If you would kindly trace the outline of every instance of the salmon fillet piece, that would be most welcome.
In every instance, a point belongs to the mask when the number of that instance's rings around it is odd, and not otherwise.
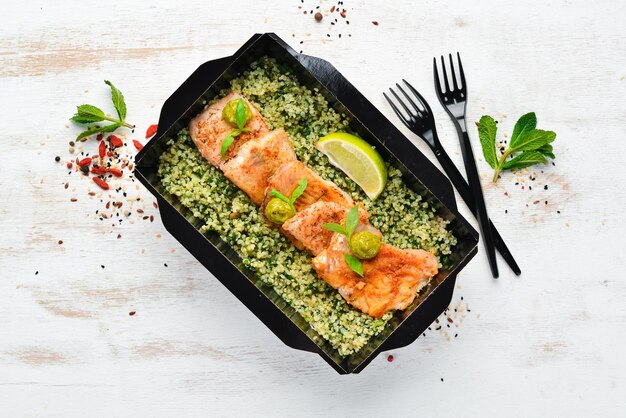
[[[341,205],[334,202],[317,201],[298,212],[294,216],[283,223],[281,228],[286,235],[297,242],[314,255],[318,254],[328,246],[334,233],[322,226],[327,223],[345,224],[345,220],[347,216],[349,209]],[[367,224],[369,215],[365,210],[359,209],[359,223]]]
[[[281,165],[296,160],[296,156],[287,134],[284,130],[280,129],[262,135],[243,144],[239,147],[235,156],[220,166],[225,176],[245,192],[256,205],[261,205],[265,197],[265,192],[270,178]]]
[[[279,167],[269,180],[265,198],[262,205],[262,213],[264,213],[265,207],[271,198],[270,191],[274,188],[287,197],[291,196],[292,192],[297,188],[299,179],[307,178],[307,186],[303,194],[295,201],[294,205],[297,211],[301,211],[310,205],[318,201],[333,202],[350,209],[355,204],[350,196],[333,183],[322,178],[316,173],[300,161],[292,161]]]
[[[344,258],[344,254],[348,253],[349,249],[346,237],[340,234],[334,234],[328,247],[318,254],[312,261],[313,266],[319,276],[339,292],[346,301],[368,315],[379,318],[387,312],[398,309],[405,309],[413,302],[418,292],[438,271],[438,265],[436,257],[430,252],[415,249],[403,250],[382,242],[380,251],[377,256],[369,260],[362,260],[363,268],[363,278],[351,270]],[[358,227],[369,227],[366,225]]]
[[[268,132],[268,126],[256,107],[240,94],[232,92],[209,106],[191,120],[189,126],[189,130],[191,138],[198,148],[202,156],[210,162],[213,166],[219,167],[221,163],[233,157],[237,153],[239,148],[248,141]],[[231,145],[224,158],[221,155],[221,146],[222,142],[235,128],[227,123],[222,118],[222,111],[227,102],[241,98],[249,105],[252,112],[252,116],[245,126],[251,132],[245,132],[240,134]]]

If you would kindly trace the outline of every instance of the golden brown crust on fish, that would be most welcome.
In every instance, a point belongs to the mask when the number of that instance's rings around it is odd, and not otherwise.
[[[284,130],[280,129],[262,135],[241,145],[234,156],[228,161],[222,164],[221,168],[225,176],[246,193],[255,204],[261,205],[265,197],[265,192],[270,178],[281,165],[296,160],[296,156],[287,134]]]
[[[237,93],[232,92],[209,106],[191,120],[189,127],[190,136],[198,148],[202,156],[210,162],[213,166],[219,167],[221,163],[233,157],[237,153],[239,148],[248,141],[268,132],[267,124],[254,105],[244,97]],[[241,133],[235,140],[227,152],[224,159],[221,155],[221,147],[222,141],[236,128],[226,123],[222,118],[222,110],[229,101],[233,100],[241,98],[249,105],[252,112],[252,116],[245,126],[250,132]]]
[[[412,303],[419,289],[432,277],[438,273],[438,265],[436,257],[432,253],[421,250],[402,250],[387,244],[383,243],[377,256],[370,260],[362,260],[364,277],[361,277],[350,268],[344,258],[344,254],[349,253],[349,249],[346,238],[340,234],[335,234],[332,238],[329,246],[313,259],[312,264],[318,275],[333,287],[337,289],[347,302],[371,316],[378,318],[387,312],[398,309],[404,309]]]

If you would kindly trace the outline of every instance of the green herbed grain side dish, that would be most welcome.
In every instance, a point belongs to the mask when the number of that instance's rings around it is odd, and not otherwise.
[[[382,331],[393,313],[387,313],[380,319],[373,318],[349,305],[338,292],[317,276],[311,264],[312,256],[304,250],[299,250],[276,228],[269,225],[263,218],[258,207],[243,192],[203,158],[192,141],[187,130],[183,129],[167,143],[169,148],[161,155],[158,171],[164,190],[173,195],[199,219],[204,222],[200,232],[214,231],[237,252],[246,266],[256,273],[263,282],[269,285],[309,323],[311,327],[344,356],[355,353],[365,345],[369,339]],[[437,216],[435,210],[404,184],[399,169],[388,166],[388,180],[385,189],[375,201],[371,201],[358,186],[341,171],[330,164],[327,158],[313,146],[316,141],[329,133],[349,130],[347,117],[332,110],[320,91],[302,86],[292,72],[268,58],[263,58],[251,65],[251,69],[231,82],[231,90],[242,94],[257,106],[271,129],[284,128],[288,133],[298,159],[324,178],[333,182],[357,201],[362,202],[371,215],[368,221],[382,232],[384,241],[403,249],[418,248],[435,251],[439,258],[448,255],[457,240],[447,229],[447,221]]]

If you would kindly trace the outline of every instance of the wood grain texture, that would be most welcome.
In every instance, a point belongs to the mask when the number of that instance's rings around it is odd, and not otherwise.
[[[626,404],[626,334],[626,286],[623,276],[626,196],[623,171],[626,110],[626,5],[619,1],[424,2],[344,2],[351,25],[329,25],[330,18],[319,24],[298,9],[299,1],[167,2],[158,0],[150,3],[128,1],[94,10],[83,2],[11,2],[3,7],[3,28],[0,32],[0,95],[3,117],[0,181],[4,197],[0,210],[0,407],[3,416],[283,416],[287,417],[408,416],[622,416]],[[529,111],[537,112],[540,127],[557,131],[556,166],[549,166],[532,181],[526,175],[505,173],[497,185],[490,184],[490,170],[481,158],[480,167],[490,215],[519,261],[524,275],[515,278],[500,259],[501,280],[491,280],[482,249],[461,275],[453,304],[466,303],[449,333],[431,332],[408,347],[394,351],[393,363],[380,356],[360,375],[339,376],[317,356],[287,348],[166,233],[159,220],[126,222],[114,228],[96,218],[100,197],[86,195],[95,186],[55,164],[54,155],[68,158],[68,143],[79,130],[66,122],[79,102],[108,103],[104,78],[114,81],[126,95],[129,121],[138,124],[138,135],[157,120],[161,104],[196,67],[207,60],[230,54],[254,33],[272,31],[308,54],[328,59],[398,126],[380,92],[405,76],[433,105],[442,139],[458,166],[462,165],[454,129],[437,103],[432,86],[432,56],[461,50],[469,85],[469,118],[475,120],[487,112],[498,119],[501,132],[511,132],[517,116]],[[157,216],[146,191],[133,189],[128,193],[141,198],[131,206]],[[333,3],[304,0],[305,8],[330,7]],[[401,128],[427,156],[429,150]]]

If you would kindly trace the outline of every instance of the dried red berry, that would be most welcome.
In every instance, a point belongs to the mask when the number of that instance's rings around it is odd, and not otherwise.
[[[108,139],[112,146],[116,147],[120,147],[123,145],[123,141],[118,137],[114,135],[110,135]]]
[[[105,181],[98,177],[92,177],[93,181],[100,187],[105,190],[109,190],[109,186]]]
[[[122,177],[123,173],[122,171],[116,168],[107,168],[106,170],[107,172],[112,174],[117,177]]]
[[[72,162],[68,162],[66,165],[68,169],[71,169],[73,165]]]
[[[146,138],[150,138],[150,137],[154,136],[157,131],[158,127],[158,125],[154,124],[150,126],[149,126],[146,132]]]
[[[101,134],[98,134],[96,138],[98,140],[96,141],[101,141],[103,137],[104,136],[100,133]]]
[[[99,149],[99,155],[102,159],[105,156],[106,152],[106,145],[104,141],[102,142],[100,142]]]
[[[143,148],[143,144],[142,144],[138,141],[137,140],[133,140],[133,143],[136,149],[139,151]]]
[[[88,157],[83,159],[78,162],[78,165],[82,167],[83,166],[89,166],[91,164],[92,160],[92,159]]]
[[[103,168],[98,166],[94,166],[90,169],[93,174],[102,175],[106,174],[107,170]]]
[[[394,356],[392,355],[388,355],[387,360],[389,362],[393,362],[394,360]]]

